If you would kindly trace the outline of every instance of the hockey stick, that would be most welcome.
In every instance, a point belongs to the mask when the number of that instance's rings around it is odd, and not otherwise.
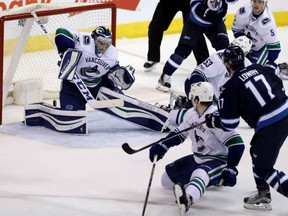
[[[155,155],[153,161],[152,169],[151,172],[149,181],[148,186],[146,193],[144,204],[142,212],[142,216],[144,216],[146,208],[148,202],[148,198],[149,196],[150,190],[152,183],[152,181],[154,173],[157,160],[157,155]]]
[[[141,148],[136,150],[131,148],[128,143],[126,143],[122,144],[122,149],[128,154],[133,154],[139,152],[156,144],[162,142],[166,141],[175,137],[182,133],[195,128],[207,122],[205,121],[199,123],[198,124],[192,125],[189,127],[177,132],[172,136],[170,137],[165,138],[167,137],[165,137],[157,141],[147,145]]]
[[[73,77],[73,80],[78,89],[87,102],[93,109],[106,108],[121,106],[125,105],[124,104],[124,101],[120,99],[101,100],[96,100],[91,93],[84,82],[83,81],[78,75],[76,69],[75,71],[74,69],[75,73]],[[56,45],[55,43],[49,34],[47,30],[42,22],[36,14],[35,11],[32,11],[31,13],[34,18],[53,46],[56,51],[58,50]]]

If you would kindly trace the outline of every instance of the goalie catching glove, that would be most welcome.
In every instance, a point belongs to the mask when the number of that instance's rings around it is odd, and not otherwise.
[[[135,70],[132,66],[128,65],[125,67],[121,66],[110,72],[109,71],[108,78],[108,79],[112,82],[114,86],[120,87],[121,89],[125,90],[129,89],[134,82],[135,80],[134,74]]]

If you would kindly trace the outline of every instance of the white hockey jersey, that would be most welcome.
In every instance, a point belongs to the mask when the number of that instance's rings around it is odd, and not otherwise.
[[[235,130],[229,131],[224,131],[218,128],[208,128],[206,124],[203,124],[198,127],[190,130],[186,132],[182,133],[185,137],[189,136],[192,142],[192,152],[194,153],[194,157],[197,163],[202,163],[214,159],[218,159],[224,161],[226,161],[228,153],[228,148],[224,145],[232,140],[236,136],[241,136]],[[194,108],[189,109],[185,114],[183,123],[177,128],[180,130],[182,130],[191,126],[191,125],[199,123],[205,121],[205,115],[213,112],[218,109],[214,105],[208,107],[206,111],[201,115],[196,112]]]
[[[206,77],[207,81],[211,83],[213,87],[215,97],[219,98],[220,94],[220,89],[227,81],[230,77],[230,75],[222,61],[223,55],[224,50],[220,50],[210,56],[202,63],[198,66],[196,67],[194,71],[199,73]],[[245,66],[247,66],[251,65],[251,61],[246,58],[245,59]]]
[[[263,46],[268,45],[272,46],[280,43],[277,34],[277,28],[274,17],[270,9],[266,6],[262,14],[258,17],[253,16],[252,7],[251,3],[249,5],[240,8],[236,13],[232,28],[233,32],[243,33],[252,39],[252,46],[251,50],[256,51],[260,50]]]
[[[78,32],[72,29],[65,28],[74,35],[75,49],[82,51],[82,55],[78,63],[77,68],[78,74],[88,87],[92,88],[98,85],[104,75],[114,66],[118,64],[118,52],[116,48],[111,44],[108,49],[104,52],[104,54],[100,57],[95,54],[95,44],[94,40],[91,36],[91,33],[82,32]]]

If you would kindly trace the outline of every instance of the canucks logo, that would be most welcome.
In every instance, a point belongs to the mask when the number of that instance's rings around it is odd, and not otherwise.
[[[205,148],[205,146],[203,144],[204,140],[201,136],[197,135],[196,130],[194,132],[195,139],[197,143],[197,151],[200,152],[204,150]]]

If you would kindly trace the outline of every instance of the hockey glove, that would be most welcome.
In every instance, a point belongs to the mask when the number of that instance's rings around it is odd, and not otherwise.
[[[238,171],[236,168],[237,167],[225,167],[222,172],[221,177],[219,184],[219,185],[233,187],[235,184],[236,186]]]
[[[220,116],[218,112],[214,112],[214,113],[207,114],[205,117],[207,127],[212,128],[223,128],[221,123]]]
[[[214,23],[221,23],[226,15],[228,7],[228,6],[226,2],[227,1],[223,1],[218,3],[216,8],[212,6],[209,4],[208,3],[208,2],[212,0],[208,0],[207,2],[207,8],[204,13],[203,16],[203,18],[210,22]]]
[[[266,67],[274,72],[275,72],[277,68],[277,64],[274,62],[269,61],[265,63],[265,67]]]
[[[169,148],[164,144],[163,143],[159,143],[160,144],[153,145],[150,149],[150,151],[149,158],[152,163],[154,159],[155,154],[156,156],[157,154],[157,161],[163,158],[166,153],[167,152]]]

